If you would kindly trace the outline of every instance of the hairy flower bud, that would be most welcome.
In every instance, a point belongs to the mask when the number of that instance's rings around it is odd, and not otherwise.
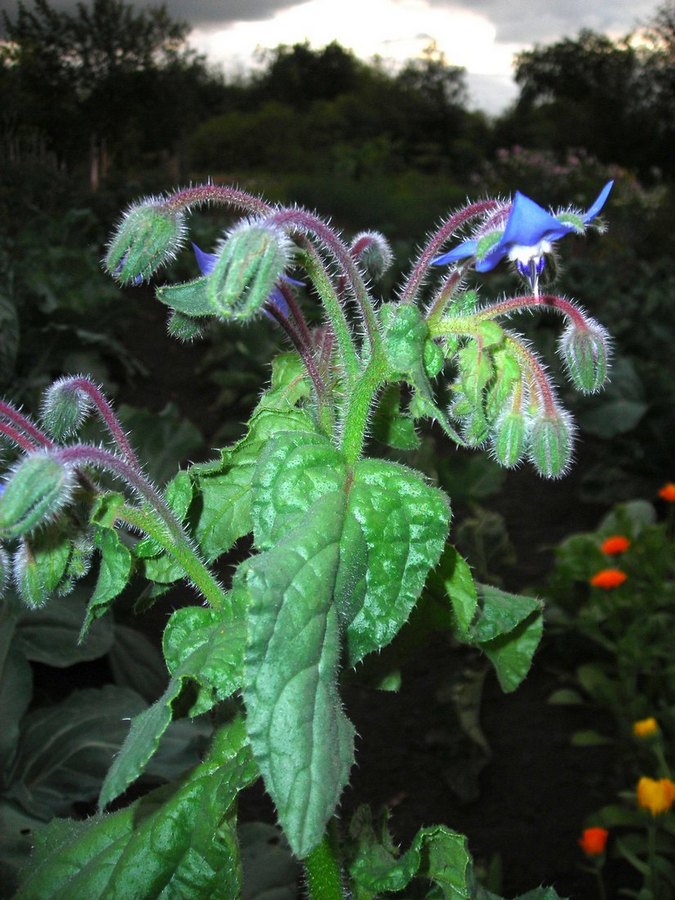
[[[0,498],[0,536],[8,538],[19,537],[48,522],[69,502],[76,477],[73,469],[46,453],[40,452],[25,457],[13,471]]]
[[[57,440],[62,440],[77,432],[85,419],[92,405],[89,397],[75,386],[71,377],[64,377],[55,381],[44,393],[42,406],[41,417],[47,431]]]
[[[527,424],[526,417],[521,413],[512,411],[500,418],[496,424],[494,432],[491,437],[491,444],[495,459],[504,467],[512,468],[518,465],[524,455],[527,444]]]
[[[597,322],[589,320],[586,326],[569,325],[560,337],[559,350],[572,383],[583,393],[593,393],[601,389],[607,378],[610,343],[606,330]]]
[[[128,209],[119,223],[109,245],[104,264],[107,271],[121,284],[138,283],[150,277],[160,266],[173,258],[183,243],[186,231],[184,213],[179,210],[168,209],[162,198],[150,197]]]
[[[234,227],[218,249],[216,260],[207,282],[207,295],[212,311],[221,319],[247,320],[260,312],[282,274],[291,261],[293,244],[282,229],[262,223],[245,221]]]
[[[573,436],[573,428],[569,416],[557,407],[553,412],[545,411],[538,415],[533,422],[530,439],[530,458],[535,467],[542,476],[549,478],[558,478],[564,475],[570,464],[572,456]]]
[[[368,276],[376,280],[380,278],[390,267],[394,258],[392,250],[387,240],[381,233],[373,231],[365,231],[355,235],[350,248],[352,255],[362,266]]]

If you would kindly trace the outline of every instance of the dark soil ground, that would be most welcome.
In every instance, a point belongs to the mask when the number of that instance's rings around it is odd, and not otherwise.
[[[576,842],[588,814],[614,799],[618,785],[610,753],[604,748],[574,748],[569,741],[573,730],[599,725],[587,710],[549,705],[546,699],[558,685],[555,673],[566,665],[553,644],[545,642],[525,683],[512,694],[504,695],[492,675],[473,651],[455,648],[441,636],[404,668],[401,691],[389,693],[349,684],[345,692],[346,707],[359,735],[353,781],[344,796],[341,814],[345,823],[358,804],[385,805],[392,810],[391,827],[397,841],[405,847],[420,826],[442,823],[468,836],[470,848],[479,863],[486,867],[500,858],[503,872],[500,889],[509,898],[543,883],[554,886],[560,895],[582,900],[598,896],[592,877],[580,869],[585,860]],[[508,587],[515,590],[537,582],[550,566],[551,548],[567,534],[593,526],[601,510],[580,506],[575,497],[576,475],[559,482],[545,482],[525,470],[510,475],[496,504],[515,547],[518,564],[508,575]],[[203,354],[202,344],[183,345],[164,337],[164,312],[148,297],[138,309],[138,324],[127,334],[127,348],[140,357],[150,374],[127,401],[158,411],[171,399],[208,438],[215,432],[212,408],[215,391],[194,378]],[[487,747],[482,747],[461,729],[452,700],[453,684],[465,677],[479,690],[480,724]],[[242,818],[275,818],[270,802],[256,787],[241,799]],[[616,883],[609,885],[609,898],[630,883],[630,873],[619,870]]]

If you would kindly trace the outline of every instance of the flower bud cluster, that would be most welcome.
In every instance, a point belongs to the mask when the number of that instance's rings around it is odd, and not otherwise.
[[[183,211],[169,208],[161,198],[149,197],[128,209],[118,224],[109,245],[104,264],[107,272],[123,285],[137,284],[147,279],[163,265],[172,260],[185,241],[185,215]]]

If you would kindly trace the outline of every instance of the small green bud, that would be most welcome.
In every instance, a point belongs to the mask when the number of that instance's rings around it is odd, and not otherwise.
[[[494,432],[491,437],[491,443],[494,456],[498,463],[507,468],[512,468],[518,465],[524,455],[527,444],[527,419],[522,413],[510,411],[497,422]]]
[[[163,264],[171,260],[182,246],[186,232],[184,211],[169,209],[161,198],[149,197],[128,209],[120,221],[109,245],[104,264],[109,274],[122,284],[138,283],[148,278]]]
[[[390,267],[394,258],[392,250],[387,240],[381,233],[373,231],[364,231],[355,236],[351,245],[351,252],[354,257],[361,265],[369,277],[378,281]]]
[[[553,412],[543,412],[535,418],[532,427],[530,441],[530,458],[535,467],[543,477],[552,478],[558,478],[564,475],[571,462],[573,441],[573,427],[569,416],[557,407]]]
[[[207,282],[207,295],[212,312],[223,319],[247,320],[261,312],[276,283],[292,260],[293,244],[282,229],[262,223],[244,221],[235,226],[217,250],[217,259]]]
[[[56,514],[67,505],[70,500],[75,481],[74,470],[46,453],[40,452],[25,457],[13,471],[0,498],[0,536],[7,538],[19,537],[52,520]]]
[[[585,328],[571,325],[562,333],[559,343],[559,351],[564,361],[570,379],[577,389],[585,393],[594,393],[601,389],[607,379],[609,366],[610,340],[607,331],[597,322],[590,320]]]
[[[55,381],[44,393],[42,406],[41,417],[46,429],[50,435],[58,441],[62,440],[77,432],[85,419],[91,407],[91,401],[87,394],[73,386],[71,377],[63,377]]]

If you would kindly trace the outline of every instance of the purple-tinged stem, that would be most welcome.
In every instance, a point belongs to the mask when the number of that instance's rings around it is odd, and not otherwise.
[[[14,406],[3,401],[0,401],[0,417],[7,419],[18,427],[27,436],[33,439],[33,443],[29,449],[35,449],[35,445],[43,447],[49,447],[53,446],[53,442],[25,416],[18,411]]]
[[[363,277],[348,248],[335,232],[324,223],[320,218],[305,210],[299,209],[284,208],[272,214],[267,221],[272,224],[284,227],[296,228],[302,232],[310,232],[319,240],[335,259],[346,276],[362,315],[371,348],[379,346],[380,336],[376,319],[370,298],[366,289]]]
[[[426,276],[428,269],[434,258],[438,255],[443,245],[454,233],[461,226],[472,218],[495,209],[499,206],[499,202],[494,200],[487,200],[474,203],[462,209],[449,218],[430,238],[428,242],[419,255],[401,291],[400,297],[402,302],[412,303]]]
[[[271,205],[259,198],[247,192],[237,188],[212,184],[206,184],[182,189],[170,195],[166,200],[163,205],[166,210],[173,213],[185,210],[193,206],[198,206],[209,203],[233,207],[246,213],[256,215],[267,215],[274,209]]]
[[[556,398],[545,370],[537,357],[515,336],[505,331],[505,339],[526,370],[531,375],[532,383],[547,415],[556,415],[558,408]]]
[[[6,436],[16,445],[28,453],[33,453],[41,447],[26,435],[8,423],[0,421],[0,433]]]
[[[441,316],[448,302],[456,289],[463,279],[467,266],[465,265],[458,268],[452,272],[442,285],[436,296],[433,300],[426,314],[426,321],[431,324]]]
[[[326,397],[326,386],[317,368],[311,352],[311,345],[306,344],[294,326],[282,312],[272,303],[267,303],[264,310],[279,323],[288,336],[301,357],[309,375],[313,381],[319,402]]]
[[[294,292],[290,286],[281,279],[277,286],[287,304],[292,317],[305,345],[309,348],[312,344],[312,338],[304,316],[295,296]]]
[[[140,464],[108,400],[99,388],[88,379],[80,376],[76,376],[62,383],[61,389],[72,389],[82,392],[90,399],[119,449],[132,465],[140,470]]]
[[[566,317],[577,327],[583,328],[588,326],[588,320],[582,311],[572,302],[562,297],[555,295],[524,295],[493,303],[472,313],[471,318],[475,321],[483,321],[493,319],[499,316],[508,315],[526,309],[537,307],[554,310]]]

